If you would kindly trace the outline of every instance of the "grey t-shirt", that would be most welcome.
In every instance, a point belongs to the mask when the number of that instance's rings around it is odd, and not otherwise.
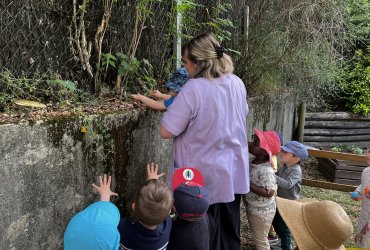
[[[283,167],[279,168],[276,174],[276,179],[278,187],[277,194],[277,196],[283,198],[292,200],[296,200],[300,198],[302,175],[302,174],[300,165],[296,164],[293,165],[289,167],[288,167],[284,165]]]

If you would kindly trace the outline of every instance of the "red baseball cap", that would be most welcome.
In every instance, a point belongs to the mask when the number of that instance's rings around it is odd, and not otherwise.
[[[280,138],[276,132],[274,131],[263,131],[256,129],[254,129],[254,131],[255,135],[259,138],[260,144],[259,146],[263,149],[267,151],[267,153],[273,155],[277,155],[281,150],[281,145]]]
[[[185,183],[190,186],[199,186],[204,187],[204,182],[203,177],[201,173],[198,169],[194,168],[183,167],[183,168],[176,169],[173,176],[172,185],[172,190],[174,190],[180,185]]]

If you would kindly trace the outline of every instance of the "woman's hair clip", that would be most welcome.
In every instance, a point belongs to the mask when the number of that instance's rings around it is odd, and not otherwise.
[[[218,60],[219,59],[223,56],[224,51],[225,53],[225,48],[221,46],[216,46],[215,49],[217,56]]]

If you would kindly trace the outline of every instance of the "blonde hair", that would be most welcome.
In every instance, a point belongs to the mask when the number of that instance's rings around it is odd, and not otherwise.
[[[234,69],[233,63],[230,56],[223,52],[220,54],[217,53],[216,49],[221,49],[219,43],[213,35],[209,34],[203,34],[194,38],[187,43],[183,47],[183,53],[187,52],[190,60],[198,66],[194,74],[193,78],[204,77],[210,79],[220,77],[225,74],[232,73]]]
[[[134,213],[138,220],[147,225],[152,226],[158,225],[164,221],[168,215],[173,205],[173,200],[172,193],[164,182],[157,179],[147,180],[144,184],[143,183],[137,192],[135,198],[135,206]]]

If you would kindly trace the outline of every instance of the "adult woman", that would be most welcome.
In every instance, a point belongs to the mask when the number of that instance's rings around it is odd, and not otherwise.
[[[183,62],[191,78],[185,85],[173,103],[164,115],[161,122],[160,133],[163,138],[167,139],[174,138],[173,160],[173,168],[188,166],[197,168],[203,173],[205,185],[210,193],[211,206],[207,212],[210,226],[210,249],[240,249],[240,195],[249,192],[249,175],[246,119],[248,112],[247,98],[244,84],[237,76],[233,75],[233,64],[230,58],[212,35],[204,34],[194,38],[188,43],[184,45]]]

